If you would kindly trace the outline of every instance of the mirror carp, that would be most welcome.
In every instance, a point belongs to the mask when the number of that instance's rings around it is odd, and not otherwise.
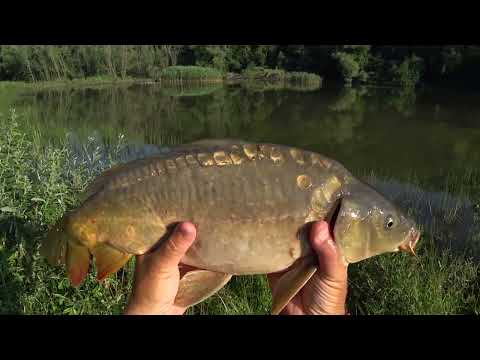
[[[99,175],[87,189],[82,204],[64,215],[50,231],[41,248],[41,253],[51,265],[65,265],[72,285],[79,286],[88,274],[92,255],[97,269],[97,279],[101,281],[124,266],[132,256],[144,254],[167,238],[176,224],[182,221],[190,221],[197,226],[197,238],[182,260],[182,264],[196,268],[182,277],[175,303],[187,307],[195,305],[216,293],[235,275],[249,275],[285,272],[273,294],[272,314],[278,314],[317,270],[318,264],[309,241],[309,227],[312,222],[324,219],[328,221],[345,264],[355,263],[380,254],[402,250],[413,254],[420,235],[416,224],[373,188],[357,179],[339,162],[317,153],[283,145],[225,139],[200,141],[174,147],[166,154],[158,154],[115,166]]]

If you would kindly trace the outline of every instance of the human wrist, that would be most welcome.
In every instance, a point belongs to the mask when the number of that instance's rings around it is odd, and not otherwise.
[[[169,315],[173,314],[171,310],[171,306],[164,304],[154,304],[143,301],[137,301],[134,299],[129,302],[126,308],[124,314],[127,315]]]
[[[310,309],[307,311],[307,315],[335,315],[340,316],[345,315],[349,315],[347,310],[344,306],[340,305],[336,305],[338,306],[327,306],[319,308]]]

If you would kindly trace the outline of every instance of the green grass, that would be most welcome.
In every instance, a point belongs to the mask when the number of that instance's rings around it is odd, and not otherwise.
[[[52,224],[67,210],[78,204],[79,195],[98,172],[115,164],[115,156],[121,148],[121,143],[113,145],[107,158],[101,156],[95,143],[87,143],[80,154],[73,154],[67,145],[41,145],[38,134],[27,135],[20,130],[14,111],[8,116],[0,116],[0,314],[121,314],[131,291],[134,266],[133,258],[124,269],[102,283],[95,282],[95,267],[79,290],[69,285],[64,269],[52,267],[39,256],[38,249],[48,227]],[[423,237],[418,248],[419,257],[415,258],[402,253],[386,254],[349,266],[349,310],[354,314],[478,314],[480,309],[479,265],[461,254],[439,248],[437,238],[443,234],[432,231]],[[233,277],[226,287],[209,299],[189,310],[187,314],[268,314],[271,303],[271,295],[265,276]],[[475,190],[463,192],[472,196],[478,196],[480,177],[471,174],[450,182],[450,186],[470,188]]]
[[[214,82],[223,82],[223,76],[222,72],[214,68],[198,66],[171,66],[163,69],[155,76],[161,81],[191,81]]]
[[[316,84],[321,85],[322,81],[321,77],[317,75],[312,73],[302,72],[287,72],[286,75],[286,79],[288,82],[304,84]]]
[[[353,314],[405,314],[414,315],[443,314],[479,314],[480,310],[479,266],[469,259],[463,258],[446,250],[440,251],[434,244],[434,237],[425,233],[418,248],[418,258],[413,257],[406,254],[386,254],[352,266],[349,275],[349,286],[350,292],[348,305]]]
[[[187,310],[187,315],[264,315],[269,313],[271,306],[271,293],[266,276],[260,275],[255,276],[241,276],[233,277],[227,285],[216,294],[208,299],[192,308]]]
[[[144,80],[139,79],[129,78],[120,79],[122,78],[115,78],[108,76],[97,76],[93,77],[83,78],[82,79],[42,81],[33,82],[13,81],[0,81],[0,90],[11,90],[15,89],[22,90],[40,90],[53,89],[65,87],[96,87],[105,85],[120,84],[127,84]]]
[[[224,81],[224,74],[219,70],[214,68],[198,66],[171,66],[163,69],[156,69],[151,79],[135,78],[129,77],[122,79],[104,75],[86,78],[45,81],[28,82],[20,81],[0,81],[0,90],[10,91],[29,90],[35,91],[40,90],[68,88],[100,88],[106,86],[137,83],[145,83],[158,81],[167,86],[185,83],[220,83]],[[275,82],[284,84],[283,88],[287,87],[296,90],[310,90],[320,86],[323,83],[321,77],[315,74],[303,72],[286,72],[283,70],[278,70],[255,67],[245,70],[243,74],[248,83],[262,81]]]
[[[19,130],[15,112],[9,117],[1,116],[0,121],[0,283],[0,313],[36,314],[41,313],[110,313],[119,300],[116,289],[122,282],[110,280],[102,285],[94,283],[91,277],[82,290],[71,289],[62,270],[49,267],[39,255],[38,250],[39,244],[47,228],[67,210],[77,204],[78,196],[95,173],[95,168],[91,168],[92,163],[99,165],[99,156],[93,151],[89,151],[91,156],[81,160],[71,155],[66,147],[55,148],[50,146],[44,147],[39,145],[38,137],[28,137]]]

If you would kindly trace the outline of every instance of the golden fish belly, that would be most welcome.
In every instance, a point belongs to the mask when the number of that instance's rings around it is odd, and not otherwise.
[[[287,217],[283,219],[258,221],[234,221],[213,225],[201,224],[197,240],[184,257],[181,263],[205,269],[232,274],[258,274],[278,272],[287,268],[298,259],[310,253],[310,247],[304,236],[297,236],[304,224],[303,219],[295,219]]]

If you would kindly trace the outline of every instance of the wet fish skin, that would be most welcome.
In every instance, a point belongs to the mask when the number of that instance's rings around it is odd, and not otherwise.
[[[335,237],[346,263],[356,262],[384,252],[395,251],[417,234],[416,225],[372,188],[362,183],[338,162],[316,153],[282,145],[228,140],[185,145],[174,148],[168,153],[130,162],[107,171],[91,185],[83,205],[67,214],[52,232],[43,249],[51,263],[65,262],[66,242],[85,247],[91,254],[101,245],[131,256],[145,253],[160,241],[166,239],[174,224],[181,221],[190,221],[197,225],[197,239],[182,261],[184,264],[207,270],[236,275],[273,273],[287,269],[300,259],[313,254],[308,239],[308,224],[335,214],[332,223]],[[395,222],[393,228],[387,228],[388,218]]]

